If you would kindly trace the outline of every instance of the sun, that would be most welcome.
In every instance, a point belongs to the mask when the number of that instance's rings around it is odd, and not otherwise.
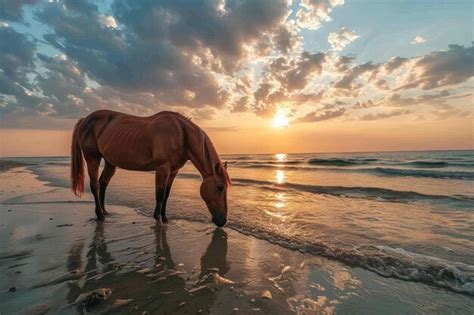
[[[282,108],[281,108],[277,110],[273,118],[272,122],[272,126],[275,128],[281,128],[286,127],[289,125],[288,112],[286,109]]]

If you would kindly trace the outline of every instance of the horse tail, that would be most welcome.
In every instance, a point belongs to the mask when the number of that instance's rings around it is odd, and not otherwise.
[[[75,126],[72,137],[71,150],[71,180],[72,190],[76,196],[80,196],[84,191],[84,163],[81,149],[79,143],[78,135],[83,119],[80,119]]]

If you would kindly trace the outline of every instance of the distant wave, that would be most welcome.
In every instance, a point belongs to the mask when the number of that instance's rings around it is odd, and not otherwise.
[[[366,161],[360,161],[356,160],[336,159],[337,158],[325,159],[314,158],[307,161],[308,164],[315,165],[336,166],[346,166],[359,165],[364,162],[368,162]]]
[[[415,169],[391,167],[382,167],[378,166],[368,167],[348,168],[343,166],[357,166],[362,164],[354,162],[340,160],[342,161],[324,162],[318,166],[333,166],[331,167],[317,167],[298,165],[300,163],[277,163],[279,162],[270,163],[266,162],[256,163],[235,164],[236,167],[251,168],[263,168],[296,170],[319,171],[353,172],[354,173],[369,173],[381,176],[402,176],[421,177],[441,179],[449,179],[472,180],[474,179],[474,171],[460,171]],[[424,167],[428,169],[432,167]]]
[[[403,163],[403,165],[412,166],[420,168],[441,168],[445,167],[450,166],[450,163],[442,161],[415,161],[411,162]]]
[[[424,170],[407,169],[387,168],[377,167],[372,169],[363,169],[361,170],[374,172],[383,174],[388,175],[405,176],[424,177],[436,178],[441,179],[474,179],[474,172],[460,171],[446,171]]]
[[[474,199],[467,196],[456,196],[434,195],[420,193],[412,191],[401,191],[375,187],[357,187],[331,186],[309,185],[290,183],[284,183],[280,184],[268,181],[257,180],[241,178],[233,178],[232,180],[234,185],[254,185],[259,186],[264,189],[275,191],[288,190],[292,190],[318,194],[325,194],[340,197],[361,198],[381,201],[400,202],[410,202],[417,201],[439,203],[450,203],[448,205],[463,208],[473,208]],[[183,178],[200,179],[200,175],[188,173],[181,173],[177,175]]]
[[[236,161],[229,161],[229,164],[240,165],[269,165],[292,165],[301,164],[305,162],[304,160],[286,160],[282,161],[274,160],[260,160],[242,159],[246,162],[240,162],[241,159]]]

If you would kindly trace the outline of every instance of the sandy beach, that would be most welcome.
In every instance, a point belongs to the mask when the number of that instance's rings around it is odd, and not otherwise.
[[[131,208],[118,205],[109,206],[110,215],[104,223],[94,221],[91,199],[76,199],[67,188],[49,186],[38,180],[35,174],[26,167],[17,167],[0,173],[0,180],[2,184],[0,222],[0,314],[79,313],[154,313],[167,314],[176,313],[247,314],[251,313],[282,314],[294,313],[305,314],[358,313],[370,314],[445,313],[468,314],[474,305],[471,297],[415,283],[381,277],[374,273],[358,268],[352,268],[336,261],[287,249],[228,228],[221,229],[209,224],[178,219],[172,220],[166,225],[156,225],[153,218],[138,213]]]

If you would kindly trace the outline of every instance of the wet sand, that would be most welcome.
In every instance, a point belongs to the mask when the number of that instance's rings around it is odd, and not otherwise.
[[[2,186],[0,212],[0,314],[72,313],[151,313],[169,314],[174,313],[251,314],[255,313],[280,314],[297,313],[306,314],[357,313],[363,314],[458,313],[470,313],[474,304],[471,297],[416,283],[384,278],[365,270],[354,268],[323,258],[289,250],[229,229],[219,229],[211,225],[183,220],[172,220],[168,225],[157,225],[152,218],[139,214],[131,208],[116,205],[107,207],[111,214],[104,223],[94,221],[93,204],[89,198],[77,199],[65,188],[47,187],[25,168],[16,168],[0,174]],[[93,299],[88,293],[102,288],[107,289],[95,294]]]

